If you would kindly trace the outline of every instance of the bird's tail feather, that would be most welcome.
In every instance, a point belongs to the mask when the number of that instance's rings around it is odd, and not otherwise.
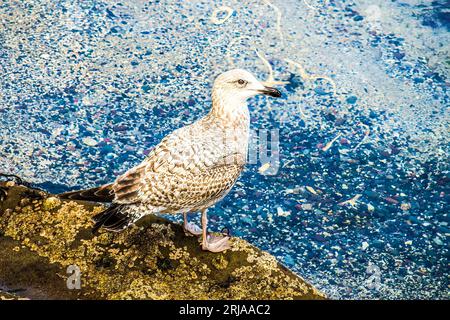
[[[112,202],[114,198],[114,193],[112,189],[112,184],[102,185],[102,186],[89,189],[69,192],[63,193],[57,196],[62,199],[79,200],[99,202]]]
[[[92,232],[95,234],[101,228],[111,231],[117,232],[121,231],[130,225],[133,221],[133,217],[124,211],[125,205],[112,204],[110,207],[93,217],[95,223]]]

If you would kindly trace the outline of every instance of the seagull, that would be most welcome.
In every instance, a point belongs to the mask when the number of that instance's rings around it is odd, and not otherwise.
[[[119,232],[130,226],[145,215],[157,213],[184,214],[184,231],[191,235],[202,236],[201,246],[204,251],[220,252],[230,248],[228,235],[219,236],[208,233],[207,228],[208,223],[207,210],[227,195],[235,184],[247,161],[250,124],[249,110],[247,104],[249,98],[261,94],[279,98],[282,94],[277,89],[265,85],[244,69],[234,69],[221,74],[215,79],[212,90],[212,107],[209,113],[192,124],[177,129],[164,138],[155,146],[142,163],[132,168],[119,177],[112,183],[89,189],[58,194],[61,199],[80,200],[111,203],[109,207],[94,217],[93,233],[96,234],[100,228],[110,231]],[[201,228],[188,220],[188,213],[201,212]]]

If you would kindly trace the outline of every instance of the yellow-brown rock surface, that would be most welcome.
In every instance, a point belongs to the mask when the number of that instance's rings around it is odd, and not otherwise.
[[[4,186],[7,196],[0,204],[0,296],[7,298],[13,297],[75,299],[321,299],[325,296],[302,279],[278,263],[273,256],[254,247],[242,239],[232,237],[232,249],[219,254],[201,251],[197,238],[185,236],[181,226],[157,216],[147,216],[135,226],[121,233],[102,232],[97,236],[91,235],[91,217],[103,209],[101,205],[85,202],[66,201],[22,186]],[[76,265],[81,271],[81,289],[68,289],[66,283],[68,277],[67,266]]]

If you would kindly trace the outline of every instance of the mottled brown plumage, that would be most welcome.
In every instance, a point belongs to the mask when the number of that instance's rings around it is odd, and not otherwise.
[[[112,206],[96,217],[94,231],[101,227],[113,231],[120,231],[147,214],[156,213],[185,213],[185,229],[194,234],[200,234],[200,228],[187,222],[186,213],[202,211],[203,237],[203,249],[217,252],[228,248],[227,238],[208,237],[206,233],[206,209],[213,205],[227,195],[237,180],[246,163],[249,135],[249,113],[246,102],[249,97],[262,93],[279,97],[279,91],[264,86],[246,71],[237,69],[222,74],[216,79],[213,89],[213,105],[209,114],[192,124],[176,130],[167,136],[154,148],[143,162],[116,179],[114,183],[96,188],[62,194],[62,198],[91,200],[95,201],[112,202]]]

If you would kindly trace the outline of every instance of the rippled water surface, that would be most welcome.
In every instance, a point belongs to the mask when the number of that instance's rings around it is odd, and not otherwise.
[[[408,0],[398,1],[269,0],[247,1],[5,1],[0,2],[0,171],[16,174],[39,187],[55,192],[107,183],[144,159],[149,150],[166,134],[204,115],[210,107],[210,88],[215,75],[235,67],[245,68],[265,80],[269,73],[264,58],[271,64],[275,80],[285,81],[282,99],[255,98],[250,104],[253,130],[279,130],[279,169],[276,175],[260,174],[261,162],[249,165],[228,197],[210,210],[212,228],[218,230],[226,226],[235,234],[272,253],[284,264],[304,277],[333,298],[449,298],[448,268],[449,204],[449,54],[450,2],[444,1]]]

